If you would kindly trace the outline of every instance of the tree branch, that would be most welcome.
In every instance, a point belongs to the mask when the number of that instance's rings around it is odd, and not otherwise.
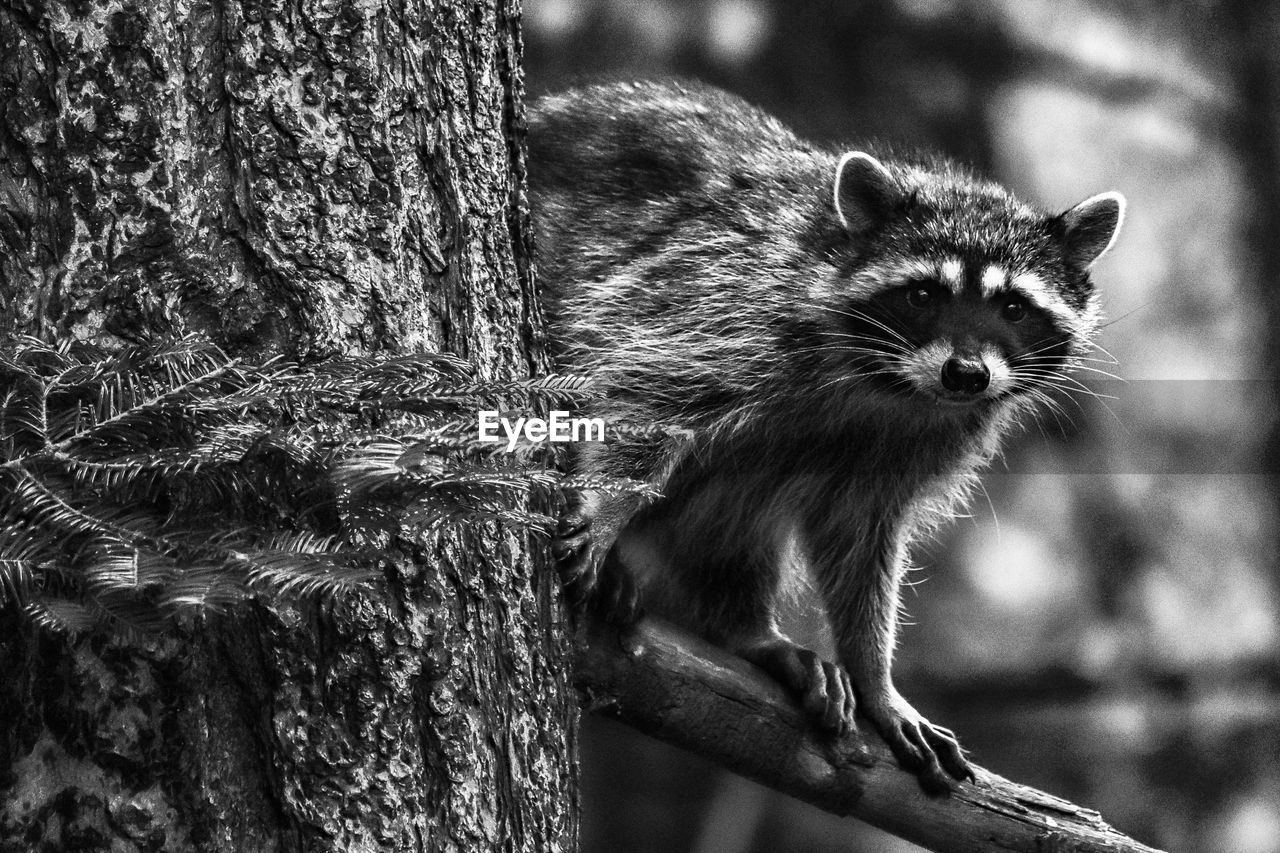
[[[922,792],[914,775],[900,769],[883,741],[866,724],[860,724],[861,739],[839,742],[818,736],[796,705],[773,680],[745,661],[654,619],[644,619],[634,630],[621,634],[606,626],[592,626],[578,656],[576,678],[591,710],[615,718],[657,738],[692,751],[742,775],[840,816],[852,816],[939,853],[987,853],[1001,851],[1036,853],[1159,853],[1113,830],[1094,812],[975,767],[976,783],[959,783],[950,796],[932,797]]]

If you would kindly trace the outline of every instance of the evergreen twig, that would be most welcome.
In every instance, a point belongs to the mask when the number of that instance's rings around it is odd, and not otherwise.
[[[53,345],[25,336],[0,347],[0,605],[15,601],[38,624],[79,632],[107,622],[133,629],[153,629],[178,611],[226,607],[253,595],[336,595],[366,587],[380,576],[379,549],[394,535],[429,536],[458,523],[491,522],[549,532],[557,497],[567,488],[645,491],[639,483],[571,479],[560,473],[551,447],[523,443],[511,452],[478,441],[475,418],[482,407],[533,414],[553,406],[578,407],[590,397],[585,379],[556,376],[488,383],[457,357],[433,354],[338,359],[307,367],[278,360],[255,366],[231,358],[205,339],[188,337],[107,353],[82,344]]]

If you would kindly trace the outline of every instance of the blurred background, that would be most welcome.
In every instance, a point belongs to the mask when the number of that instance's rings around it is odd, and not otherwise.
[[[1116,364],[1094,363],[1125,381],[1094,373],[1083,377],[1101,399],[1079,393],[1024,431],[985,481],[971,512],[921,549],[895,672],[899,687],[930,719],[955,729],[978,762],[999,773],[1097,809],[1115,826],[1149,844],[1179,853],[1280,853],[1280,573],[1277,569],[1277,322],[1280,310],[1280,3],[1206,0],[866,0],[526,0],[527,84],[532,95],[602,78],[695,77],[734,91],[782,118],[803,136],[830,141],[881,138],[942,150],[974,164],[1025,197],[1059,210],[1104,189],[1121,189],[1131,204],[1119,245],[1095,269],[1109,320],[1100,342]],[[911,851],[919,848],[768,791],[594,716],[583,722],[584,850],[594,851]],[[813,614],[801,612],[801,631],[816,632]]]

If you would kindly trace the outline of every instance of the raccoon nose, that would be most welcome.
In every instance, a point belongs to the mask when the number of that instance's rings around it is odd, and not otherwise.
[[[941,371],[941,382],[948,391],[967,394],[978,394],[988,387],[990,380],[990,372],[984,363],[980,361],[953,358],[948,359],[944,364]]]

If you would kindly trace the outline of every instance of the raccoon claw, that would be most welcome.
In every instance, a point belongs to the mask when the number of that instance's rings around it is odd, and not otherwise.
[[[561,519],[551,544],[552,555],[558,560],[564,560],[583,551],[592,541],[590,519],[585,516],[572,515]]]
[[[561,519],[551,546],[552,557],[557,560],[559,572],[569,600],[575,607],[580,606],[591,597],[597,584],[598,562],[593,555],[590,517],[583,514],[572,514]]]
[[[881,702],[864,711],[887,742],[902,767],[917,774],[922,788],[929,793],[947,793],[954,788],[954,780],[973,781],[974,773],[955,736],[950,730],[930,723],[922,717],[904,700],[899,697]]]
[[[559,562],[559,570],[569,601],[576,610],[589,606],[605,621],[624,627],[632,625],[642,616],[638,586],[629,571],[619,563],[611,550],[601,553],[604,549],[595,542],[590,518],[580,514],[571,514],[562,520],[551,546],[552,554]]]
[[[810,650],[784,640],[747,650],[742,656],[764,669],[790,692],[798,697],[803,708],[822,730],[843,737],[854,731],[855,697],[851,681],[844,667],[823,659]]]

